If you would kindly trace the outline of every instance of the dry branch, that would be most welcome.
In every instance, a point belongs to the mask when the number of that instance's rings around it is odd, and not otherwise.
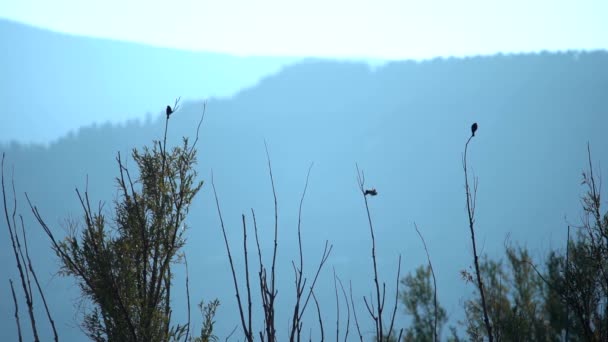
[[[485,326],[489,341],[492,342],[494,338],[492,332],[492,327],[490,323],[485,295],[485,292],[481,276],[476,245],[474,223],[477,187],[477,180],[475,177],[472,192],[469,184],[469,180],[467,166],[467,155],[468,145],[474,135],[470,136],[465,145],[463,160],[463,166],[465,178],[465,185],[466,199],[468,218],[473,249],[474,263],[475,267],[477,284],[480,294]]]

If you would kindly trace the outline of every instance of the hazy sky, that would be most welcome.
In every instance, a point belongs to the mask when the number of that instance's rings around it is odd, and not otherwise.
[[[0,17],[75,34],[104,37],[183,49],[217,51],[241,55],[278,55],[394,58],[419,58],[451,55],[455,56],[525,51],[608,48],[608,0],[515,0],[503,1],[481,0],[427,0],[423,1],[401,0],[308,0],[304,1],[282,0],[174,0],[170,1],[140,0],[106,0],[102,1],[76,0],[2,0],[0,4]]]

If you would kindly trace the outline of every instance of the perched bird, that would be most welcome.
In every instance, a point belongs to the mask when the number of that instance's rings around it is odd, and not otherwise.
[[[172,107],[168,105],[166,108],[166,114],[168,119],[169,117],[173,112],[172,108],[170,108]]]
[[[374,188],[366,190],[365,189],[364,195],[367,196],[367,195],[376,196],[378,194],[376,189]]]
[[[475,132],[476,132],[478,128],[478,124],[477,123],[473,123],[471,127],[472,135],[473,136],[475,136]]]

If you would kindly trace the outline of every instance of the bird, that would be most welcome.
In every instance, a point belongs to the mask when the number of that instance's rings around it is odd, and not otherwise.
[[[365,189],[364,195],[367,196],[367,195],[376,196],[378,194],[376,189],[374,188],[366,190]]]
[[[166,110],[166,114],[168,119],[169,117],[173,112],[172,108],[170,107],[172,106],[167,105]]]
[[[471,127],[472,134],[473,138],[475,136],[475,132],[476,132],[478,128],[478,124],[477,123],[473,123]]]

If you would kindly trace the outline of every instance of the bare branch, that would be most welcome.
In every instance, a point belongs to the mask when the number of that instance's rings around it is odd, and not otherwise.
[[[302,209],[305,196],[308,187],[309,177],[313,164],[311,163],[307,173],[305,185],[301,197],[298,212],[298,222],[297,226],[299,257],[300,257],[299,268],[296,268],[295,264],[292,260],[295,275],[296,295],[296,301],[294,308],[291,327],[289,329],[290,341],[294,341],[296,332],[297,331],[298,340],[300,340],[301,329],[302,325],[301,322],[300,307],[301,297],[303,293],[306,281],[303,277],[303,254],[301,234],[301,225]]]
[[[18,303],[17,300],[15,293],[13,284],[12,279],[9,279],[14,305],[15,309],[15,313],[14,315],[17,327],[19,342],[22,342],[22,335],[19,317]]]
[[[193,143],[189,152],[190,153],[192,153],[199,139],[199,134],[200,128],[204,120],[205,115],[206,111],[207,101],[204,101],[203,104],[203,109],[200,121],[199,121],[196,132],[196,137],[194,143]]]
[[[425,240],[420,231],[416,223],[414,223],[414,227],[420,238],[423,244],[427,258],[428,263],[430,268],[433,279],[434,299],[433,297],[434,305],[433,337],[433,341],[438,341],[437,329],[438,319],[437,291],[436,279],[434,271],[428,250]]]
[[[239,312],[243,331],[248,340],[248,341],[252,342],[253,340],[251,333],[246,325],[242,306],[236,274],[232,257],[230,250],[229,244],[227,239],[226,232],[217,194],[214,182],[213,172],[211,175],[211,181],[219,217],[222,231],[229,260],[235,289],[236,293],[237,303],[239,308]]]
[[[393,328],[396,316],[397,308],[398,305],[399,289],[400,272],[401,266],[401,255],[399,255],[398,264],[398,270],[396,278],[395,300],[395,302],[391,318],[391,321],[387,337],[389,337],[392,335]]]
[[[336,313],[337,311],[336,318],[336,342],[340,341],[339,340],[339,336],[340,316],[340,309],[338,293],[336,276],[335,269],[334,267],[333,271],[334,285],[336,304]]]
[[[1,169],[1,180],[3,200],[3,206],[8,229],[11,240],[14,255],[16,260],[16,264],[20,275],[21,283],[24,293],[28,310],[34,341],[39,341],[34,312],[31,286],[28,285],[29,281],[29,272],[22,266],[22,262],[25,263],[19,243],[16,224],[15,223],[15,219],[17,203],[14,185],[14,178],[12,183],[13,195],[13,200],[12,221],[9,217],[9,213],[7,203],[4,176],[4,167],[5,153],[2,154]]]
[[[40,284],[34,269],[30,258],[29,253],[25,231],[24,221],[22,215],[19,214],[21,223],[23,238],[24,239],[25,253],[27,259],[28,267],[29,271],[32,275],[36,285],[39,293],[43,302],[46,314],[52,329],[53,330],[54,340],[56,342],[58,341],[58,336],[54,321],[50,312],[44,293],[41,288]]]
[[[227,336],[225,339],[226,342],[229,340],[229,339],[234,333],[237,329],[238,327],[238,325],[235,325],[235,326],[231,332]]]
[[[321,315],[321,313],[318,301],[314,293],[311,288],[311,290],[312,296],[316,306],[317,310],[318,317],[320,326],[321,337],[320,341],[324,341],[324,334],[323,323]]]
[[[352,294],[352,282],[349,282],[349,288],[351,305],[353,309],[353,314],[355,321],[355,323],[359,338],[360,342],[364,341],[363,340],[363,337],[361,333],[360,326],[357,317],[356,310]]]
[[[329,244],[327,240],[326,239],[324,250],[316,272],[312,283],[310,287],[310,290],[308,295],[301,310],[299,320],[301,320],[310,298],[321,270],[323,266],[327,260],[328,259],[333,247],[333,245],[327,245]]]
[[[252,306],[251,293],[250,282],[249,269],[248,258],[247,243],[247,239],[245,215],[243,213],[242,217],[243,233],[243,239],[244,257],[245,261],[246,281],[247,296],[248,304],[248,331],[251,332],[252,326]]]
[[[484,322],[489,341],[493,342],[494,338],[492,332],[492,327],[490,323],[485,296],[485,292],[481,276],[481,273],[479,265],[477,250],[475,238],[474,221],[477,187],[478,183],[476,177],[474,181],[474,188],[472,194],[469,184],[469,180],[467,168],[467,155],[468,145],[474,135],[470,136],[465,145],[463,160],[463,166],[465,177],[465,187],[467,208],[469,225],[473,249],[474,262],[477,279],[477,284],[480,294],[484,318]]]
[[[277,198],[270,158],[266,141],[264,141],[269,171],[274,201],[274,240],[273,255],[271,267],[271,280],[268,304],[268,316],[269,320],[267,322],[267,336],[270,342],[275,340],[274,303],[277,293],[275,286],[275,280],[276,282],[275,274],[276,258],[278,246],[277,240],[278,238],[278,211]]]
[[[376,314],[371,314],[376,324],[376,341],[381,342],[384,335],[383,332],[383,328],[382,315],[384,307],[383,303],[384,301],[384,291],[381,292],[378,276],[376,256],[376,247],[374,230],[368,203],[366,192],[364,188],[365,184],[365,177],[363,171],[359,171],[358,165],[356,165],[358,185],[363,197],[365,205],[368,221],[372,243],[372,257],[374,272],[374,280],[376,292],[377,310]],[[369,312],[370,308],[366,301],[366,305]]]
[[[187,258],[184,252],[183,258],[184,256],[184,261],[186,273],[186,285],[187,307],[187,328],[185,337],[184,341],[187,342],[189,341],[189,336],[191,321],[191,306],[190,301],[189,280],[189,273],[187,259]]]
[[[346,303],[347,309],[347,318],[346,329],[344,339],[345,342],[348,341],[348,338],[350,326],[350,305],[343,284],[338,276],[336,274],[336,278],[341,288],[342,293],[344,298],[344,302]]]

